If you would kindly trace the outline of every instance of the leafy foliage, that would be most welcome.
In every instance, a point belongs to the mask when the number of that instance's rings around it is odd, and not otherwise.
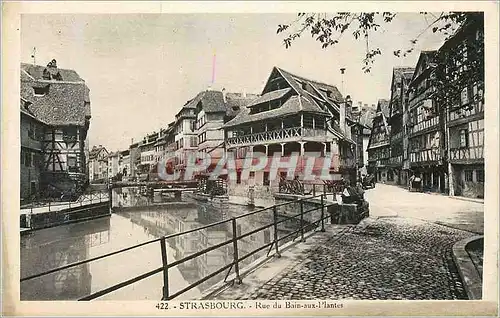
[[[364,12],[360,13],[342,12],[330,14],[312,13],[298,13],[296,20],[288,24],[278,25],[277,34],[283,33],[287,33],[283,41],[285,48],[291,47],[292,43],[299,38],[304,32],[308,31],[315,40],[319,42],[324,49],[335,46],[346,33],[350,32],[355,40],[364,40],[366,43],[366,50],[362,68],[365,73],[370,72],[377,56],[382,54],[380,48],[370,48],[370,33],[380,31],[383,26],[392,22],[398,13],[386,12]],[[398,57],[404,57],[413,52],[418,41],[421,36],[430,30],[434,33],[441,33],[447,38],[451,36],[456,27],[466,22],[469,17],[475,13],[468,12],[456,12],[442,13],[437,17],[431,13],[425,12],[420,12],[420,14],[426,17],[432,15],[434,20],[429,23],[428,27],[413,39],[409,39],[409,48],[396,50],[392,53]]]

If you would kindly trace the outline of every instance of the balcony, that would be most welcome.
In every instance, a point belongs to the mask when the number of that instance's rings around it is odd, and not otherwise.
[[[475,105],[470,109],[464,109],[465,107],[460,108],[451,110],[448,114],[448,125],[450,126],[459,125],[463,123],[471,121],[475,119],[479,119],[484,118],[484,104],[481,102],[473,104]]]
[[[402,156],[403,155],[399,155],[399,156],[392,157],[388,159],[388,165],[393,166],[402,166],[402,161],[403,163]]]
[[[325,157],[319,157],[314,159],[312,166],[312,171],[316,174],[322,171],[325,166],[329,168],[329,170],[337,171],[341,168],[350,168],[355,167],[355,162],[354,158],[340,158],[334,155],[329,163],[325,163]],[[263,162],[260,160],[266,160],[266,164],[262,169],[262,171],[270,172],[274,166],[272,164],[274,156],[268,156],[260,157],[251,158],[252,162],[251,166],[259,166]],[[311,161],[307,163],[307,160],[311,158],[307,156],[297,156],[297,163],[294,170],[297,173],[304,172],[306,168],[307,164],[312,164]],[[246,160],[250,160],[250,158],[246,158],[242,159],[236,159],[234,168],[238,171],[244,169]],[[281,162],[284,166],[292,159],[289,157],[279,157],[278,160],[280,160],[274,164]],[[288,168],[279,168],[278,171],[284,171]],[[214,167],[216,165],[211,165]]]
[[[410,165],[415,166],[426,164],[440,164],[442,163],[443,155],[443,150],[439,149],[437,149],[439,150],[427,148],[429,149],[424,149],[420,151],[412,152],[410,152]]]
[[[461,163],[484,162],[484,146],[475,146],[477,147],[460,148],[456,148],[450,149],[450,156],[449,161],[453,163]]]
[[[291,128],[287,128],[262,132],[255,133],[239,136],[228,138],[226,142],[229,147],[271,143],[277,142],[296,141],[304,138],[322,141],[326,141],[326,130],[324,129],[307,128],[299,127],[293,127]]]
[[[437,116],[431,118],[427,120],[422,121],[413,126],[409,126],[408,128],[408,132],[410,136],[425,132],[436,130],[437,130],[439,123],[439,116]]]

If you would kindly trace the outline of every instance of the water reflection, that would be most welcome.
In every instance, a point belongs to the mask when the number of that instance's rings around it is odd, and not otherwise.
[[[37,231],[34,235],[22,236],[21,241],[21,278],[57,267],[89,258],[89,249],[109,242],[110,218],[105,218],[89,222],[81,223]],[[29,300],[33,299],[44,300],[76,299],[80,296],[91,293],[92,277],[88,263],[80,266],[71,268],[33,280],[21,283],[21,300]]]
[[[21,278],[73,262],[94,257],[162,236],[193,229],[241,215],[252,210],[248,207],[218,202],[199,202],[185,197],[183,202],[140,207],[130,210],[126,207],[144,204],[149,200],[134,189],[125,189],[114,194],[121,207],[111,217],[37,231],[30,235],[21,237]],[[160,244],[156,242],[151,244],[97,261],[21,283],[21,300],[74,300],[162,266]],[[233,261],[233,247],[232,243],[183,263],[169,270],[169,290],[172,294],[201,279]],[[231,239],[233,235],[231,221],[167,240],[168,261],[173,262],[215,245]],[[163,279],[161,273],[98,299],[115,300],[160,300],[162,295]],[[238,251],[241,258],[255,249],[271,241],[274,234],[271,227],[241,239],[238,243]],[[237,234],[240,235],[272,222],[272,212],[268,211],[242,218],[237,221]],[[221,273],[177,298],[180,299],[195,299],[210,286],[224,279],[226,273]],[[241,261],[240,269],[267,253],[267,248]]]

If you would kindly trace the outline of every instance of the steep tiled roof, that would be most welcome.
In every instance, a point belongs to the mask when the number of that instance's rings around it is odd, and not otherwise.
[[[237,93],[226,93],[226,117],[232,118],[236,116],[241,110],[241,109],[245,108],[256,99],[260,96],[256,94],[245,94],[245,95]]]
[[[379,99],[378,102],[377,110],[379,110],[379,107],[383,115],[387,118],[389,115],[389,110],[390,112],[389,105],[389,101],[385,99]]]
[[[404,74],[411,74],[410,77],[412,76],[415,69],[411,67],[397,67],[393,69],[393,73],[394,79],[395,82],[399,82],[403,76],[409,76]]]
[[[376,110],[374,108],[368,107],[367,108],[363,108],[361,114],[359,121],[359,123],[363,125],[364,126],[371,128],[373,125],[373,120],[376,114]]]
[[[100,147],[95,146],[90,150],[89,155],[89,159],[93,159],[97,157],[101,151],[105,151],[107,155],[108,153],[108,152],[105,147],[100,146]]]
[[[338,88],[332,85],[323,83],[316,81],[308,79],[304,77],[293,74],[280,68],[277,68],[280,73],[284,76],[287,81],[289,81],[295,90],[302,94],[307,94],[305,90],[303,90],[301,86],[295,79],[297,79],[301,81],[306,82],[314,88],[325,100],[330,100],[334,102],[340,102],[344,100]],[[323,90],[330,91],[332,92],[331,98],[327,96]]]
[[[266,93],[260,97],[252,101],[247,107],[251,107],[257,105],[281,98],[291,91],[291,88],[285,88],[283,89],[277,90]]]
[[[34,65],[25,63],[21,63],[21,69],[24,70],[34,78],[34,79],[39,80],[43,79],[43,74],[45,70],[49,71],[52,76],[53,76],[59,73],[62,77],[62,81],[73,82],[83,82],[83,79],[73,70],[42,66],[40,65]]]
[[[250,108],[247,107],[241,110],[239,114],[233,119],[224,125],[224,127],[230,127],[242,124],[275,118],[279,118],[290,115],[296,114],[300,112],[311,112],[323,114],[327,114],[320,109],[319,109],[313,101],[309,98],[301,96],[294,95],[289,98],[281,107],[267,111],[262,112],[254,114],[250,114]]]
[[[89,89],[75,71],[70,70],[56,69],[51,69],[51,73],[59,70],[62,75],[62,80],[43,80],[42,75],[45,68],[37,65],[21,64],[21,96],[32,103],[28,107],[28,111],[41,121],[51,125],[72,125],[85,126],[86,118],[90,117],[90,106]],[[34,88],[46,88],[46,93],[41,96],[35,95]]]

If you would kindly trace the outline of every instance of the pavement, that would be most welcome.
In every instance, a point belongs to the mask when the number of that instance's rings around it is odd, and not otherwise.
[[[484,234],[484,204],[477,201],[462,200],[447,196],[426,193],[412,192],[396,186],[381,184],[377,183],[375,189],[370,189],[365,192],[365,197],[370,204],[370,215],[376,217],[398,217],[412,218],[431,222],[479,234]]]
[[[377,300],[394,299],[417,300],[448,300],[468,298],[453,258],[452,248],[455,243],[483,232],[483,205],[475,202],[456,200],[448,197],[421,193],[410,193],[399,187],[377,184],[376,188],[366,191],[366,197],[370,203],[371,217],[354,226],[328,224],[326,233],[319,232],[307,239],[305,243],[300,243],[282,252],[282,258],[275,258],[249,273],[240,285],[236,284],[211,295],[208,299],[350,299]]]

